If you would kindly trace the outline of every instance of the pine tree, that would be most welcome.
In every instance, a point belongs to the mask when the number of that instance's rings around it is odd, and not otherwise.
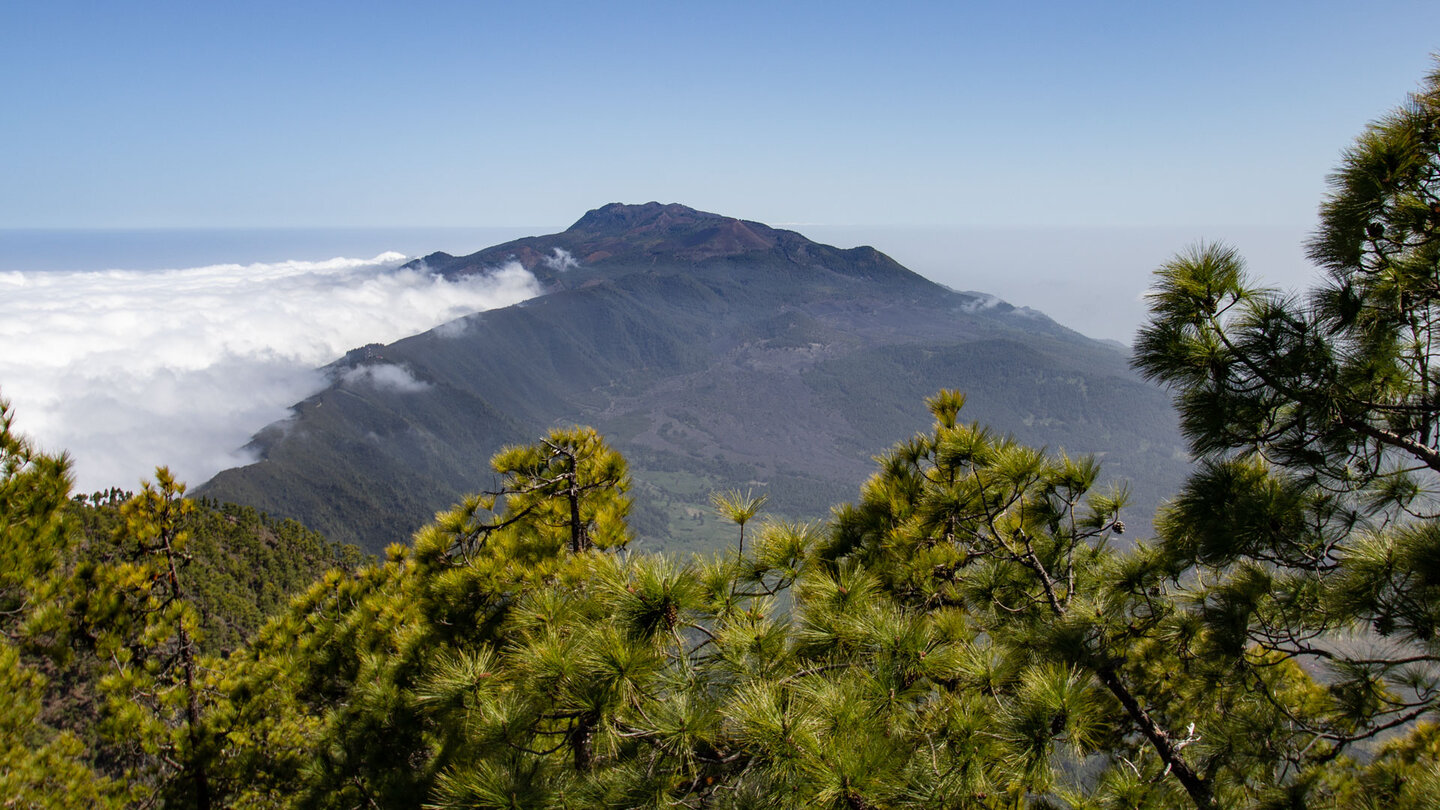
[[[749,491],[743,494],[736,490],[712,493],[710,498],[712,506],[721,517],[737,525],[739,529],[737,552],[743,558],[745,525],[757,515],[768,499],[767,493],[756,496]]]
[[[156,480],[120,506],[121,520],[107,546],[77,564],[69,583],[71,632],[101,664],[97,690],[104,700],[98,729],[108,744],[106,755],[122,768],[125,781],[134,787],[152,790],[152,798],[171,806],[206,808],[217,805],[211,765],[218,743],[207,717],[215,700],[210,663],[203,660],[199,640],[199,618],[187,593],[185,571],[188,564],[186,518],[195,508],[184,496],[185,487],[163,467],[156,471]]]
[[[8,402],[0,397],[0,534],[4,541],[0,546],[0,628],[8,641],[18,640],[24,624],[44,601],[44,592],[62,571],[71,538],[65,524],[63,508],[68,499],[71,482],[68,459],[39,453],[13,429],[14,414]]]
[[[257,805],[348,806],[416,807],[441,786],[503,761],[506,775],[544,763],[525,764],[530,738],[561,739],[578,772],[588,769],[606,694],[604,684],[592,678],[567,681],[581,692],[564,692],[567,709],[548,707],[508,717],[503,745],[476,735],[484,720],[475,715],[477,695],[456,691],[455,680],[477,679],[485,686],[498,652],[514,643],[516,609],[535,594],[560,594],[589,582],[612,549],[623,548],[627,537],[624,463],[592,429],[555,430],[535,444],[504,449],[492,462],[501,482],[495,491],[471,496],[418,533],[412,548],[395,543],[378,564],[328,575],[260,633],[251,649],[236,658],[231,696],[237,723],[256,744],[233,747],[227,769],[252,775],[242,800]],[[562,695],[534,684],[518,693],[532,709],[543,694],[559,700]],[[577,622],[589,614],[582,599],[566,621]]]
[[[933,432],[904,441],[880,459],[880,469],[865,485],[860,503],[839,509],[828,555],[839,565],[857,565],[876,581],[872,587],[896,600],[900,615],[947,616],[945,625],[967,642],[953,650],[952,700],[964,703],[974,689],[997,703],[986,719],[1005,732],[1009,773],[990,764],[987,782],[1016,797],[1055,790],[1052,755],[1063,740],[1078,758],[1106,750],[1145,766],[1147,779],[1172,778],[1199,808],[1216,805],[1213,784],[1185,746],[1193,741],[1192,702],[1156,688],[1154,654],[1146,648],[1170,616],[1157,574],[1143,559],[1121,557],[1109,549],[1110,538],[1125,530],[1118,516],[1124,502],[1124,491],[1095,492],[1099,468],[1092,460],[1049,455],[957,420],[965,398],[956,392],[942,391],[928,402],[936,420]],[[923,647],[911,649],[917,668]],[[1223,689],[1205,696],[1207,702],[1222,697]]]
[[[58,621],[56,602],[60,595],[71,538],[62,512],[71,486],[68,458],[41,454],[13,429],[14,414],[8,402],[0,398],[0,764],[0,794],[8,806],[39,808],[122,806],[123,788],[89,768],[85,742],[75,734],[51,726],[45,712],[48,679],[39,667],[50,664],[47,653],[55,651],[51,635]],[[37,650],[39,654],[26,661],[21,649]]]
[[[1320,230],[1310,243],[1310,255],[1327,273],[1326,281],[1302,298],[1256,287],[1235,251],[1215,244],[1192,249],[1159,269],[1150,324],[1138,335],[1136,363],[1145,374],[1172,387],[1199,468],[1159,521],[1161,562],[1191,595],[1189,638],[1209,656],[1229,663],[1261,700],[1292,718],[1277,747],[1285,750],[1291,783],[1304,787],[1354,747],[1440,710],[1440,500],[1440,404],[1436,341],[1440,336],[1440,74],[1437,69],[1406,105],[1368,127],[1342,160],[1321,210]],[[1270,689],[1265,676],[1279,662],[1293,662],[1322,675],[1327,687],[1318,693],[1286,694]]]

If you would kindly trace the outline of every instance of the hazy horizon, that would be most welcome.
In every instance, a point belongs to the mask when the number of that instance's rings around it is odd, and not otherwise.
[[[868,244],[921,275],[950,287],[996,295],[1016,305],[1033,308],[1086,336],[1128,344],[1144,317],[1143,296],[1154,268],[1180,251],[1202,241],[1226,242],[1239,248],[1257,279],[1268,286],[1299,290],[1318,280],[1302,248],[1310,229],[1300,227],[1228,225],[1194,226],[1058,226],[1050,227],[829,225],[821,223],[765,223],[799,232],[815,241],[846,248]],[[212,265],[362,259],[392,251],[413,258],[439,251],[461,256],[515,239],[564,231],[568,223],[551,225],[446,227],[247,228],[39,229],[0,228],[0,272],[182,269]],[[717,211],[723,215],[754,219],[742,212]]]

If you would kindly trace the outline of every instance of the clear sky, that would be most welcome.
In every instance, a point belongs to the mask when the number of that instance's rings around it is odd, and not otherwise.
[[[604,202],[661,200],[788,226],[1123,227],[1214,225],[1309,227],[1329,168],[1360,128],[1413,90],[1440,44],[1440,2],[871,2],[302,2],[53,2],[0,3],[0,227],[500,226],[565,224]]]

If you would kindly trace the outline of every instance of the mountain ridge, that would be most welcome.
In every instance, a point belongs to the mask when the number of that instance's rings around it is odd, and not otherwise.
[[[829,269],[832,264],[846,269],[846,273],[927,288],[944,288],[914,273],[873,247],[837,248],[812,241],[797,232],[773,228],[762,223],[700,211],[677,203],[663,204],[654,201],[638,205],[611,203],[589,211],[563,232],[514,240],[460,257],[434,252],[406,266],[423,267],[447,277],[488,272],[515,260],[546,286],[562,282],[564,273],[573,268],[566,259],[586,267],[654,265],[679,261],[699,264],[764,258],[817,269]]]
[[[504,444],[529,441],[557,423],[592,423],[631,461],[636,482],[636,528],[649,542],[692,549],[715,545],[722,529],[705,508],[709,490],[748,486],[766,489],[775,514],[814,519],[853,495],[872,467],[870,457],[928,423],[922,399],[941,387],[960,388],[971,396],[964,418],[977,418],[1030,443],[1103,454],[1108,468],[1129,480],[1152,506],[1181,474],[1183,449],[1166,396],[1130,371],[1125,354],[991,296],[953,291],[913,273],[874,248],[841,249],[813,242],[797,233],[670,204],[602,205],[561,233],[521,238],[461,257],[433,253],[415,263],[446,276],[489,273],[516,261],[534,273],[546,292],[519,305],[474,314],[393,344],[356,349],[326,368],[332,384],[296,407],[290,420],[262,430],[250,445],[260,461],[218,474],[199,491],[300,519],[336,538],[374,550],[401,538],[462,494],[489,487],[488,458]],[[399,366],[386,375],[362,373],[368,366]],[[381,382],[402,377],[414,385],[387,388]]]

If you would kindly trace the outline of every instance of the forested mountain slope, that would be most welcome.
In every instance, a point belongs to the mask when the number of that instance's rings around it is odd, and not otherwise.
[[[916,275],[873,248],[836,249],[792,232],[675,205],[604,205],[562,233],[521,239],[459,258],[438,252],[419,260],[445,276],[486,273],[516,261],[539,278],[546,294],[516,306],[480,313],[387,346],[359,348],[329,367],[331,386],[296,406],[293,417],[256,435],[257,464],[221,472],[198,492],[294,517],[334,538],[375,550],[407,534],[463,494],[493,485],[486,460],[504,444],[524,441],[554,424],[593,424],[630,460],[636,484],[634,529],[651,547],[692,548],[707,546],[720,529],[705,503],[710,491],[737,487],[769,492],[772,513],[820,518],[869,474],[872,456],[925,423],[922,398],[942,386],[967,392],[970,416],[1035,445],[1101,455],[1107,474],[1130,481],[1141,526],[1184,475],[1184,452],[1168,402],[1158,389],[1136,378],[1123,352],[984,294],[954,291]]]

